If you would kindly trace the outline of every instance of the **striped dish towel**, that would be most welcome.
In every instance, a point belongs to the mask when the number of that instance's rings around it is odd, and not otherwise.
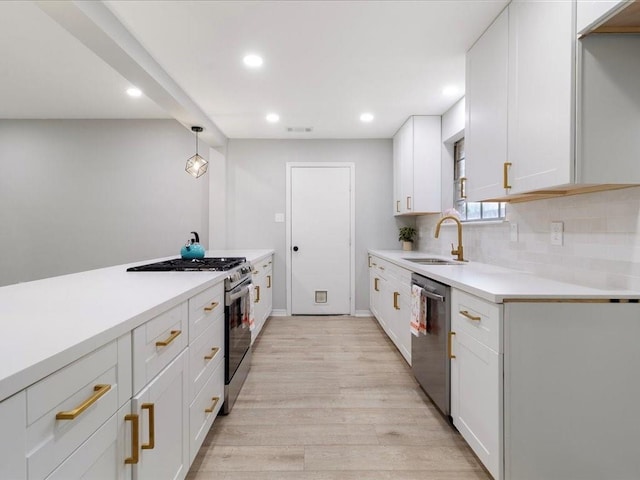
[[[412,285],[411,296],[411,313],[410,328],[411,332],[414,336],[418,336],[420,332],[420,326],[422,315],[422,303],[421,287],[417,285]]]

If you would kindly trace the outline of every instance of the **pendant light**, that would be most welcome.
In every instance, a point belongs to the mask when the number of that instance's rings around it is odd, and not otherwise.
[[[185,170],[194,177],[197,178],[203,175],[207,171],[208,165],[208,161],[202,157],[198,153],[198,133],[202,132],[204,128],[197,126],[192,126],[191,129],[196,135],[196,154],[187,160]]]

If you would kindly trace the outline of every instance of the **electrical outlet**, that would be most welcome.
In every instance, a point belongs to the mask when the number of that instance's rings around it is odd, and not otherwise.
[[[275,216],[275,222],[278,223],[284,223],[285,221],[285,214],[283,213],[276,213]]]
[[[517,223],[511,223],[510,226],[510,241],[513,242],[517,243],[518,241],[518,227]]]
[[[550,240],[552,245],[563,246],[563,222],[551,222],[550,233]]]

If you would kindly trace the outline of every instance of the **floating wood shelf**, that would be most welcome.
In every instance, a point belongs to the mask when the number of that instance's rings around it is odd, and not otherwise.
[[[638,0],[634,0],[634,2],[630,3],[616,14],[608,19],[602,24],[589,33],[640,33],[640,3]]]

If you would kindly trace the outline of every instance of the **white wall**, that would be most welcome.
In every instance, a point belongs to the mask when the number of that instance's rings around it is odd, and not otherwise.
[[[616,288],[640,290],[640,187],[579,195],[507,205],[507,222],[484,224],[465,224],[463,230],[463,242],[466,259],[508,267],[563,281],[601,288]],[[418,249],[450,256],[450,243],[457,243],[455,226],[443,225],[439,239],[434,239],[434,227],[440,215],[421,216],[416,222],[419,230]],[[564,221],[564,246],[554,246],[550,244],[550,225],[552,221]],[[517,223],[519,232],[518,242],[510,242],[510,223]]]
[[[356,225],[355,240],[356,270],[356,310],[363,311],[369,309],[368,285],[367,248],[398,248],[396,219],[391,215],[392,202],[392,140],[230,140],[227,147],[227,245],[237,248],[275,248],[274,280],[274,309],[286,309],[285,274],[286,265],[285,248],[285,223],[274,223],[274,213],[285,213],[286,162],[355,162]]]
[[[192,230],[199,231],[206,246],[208,235],[208,181],[206,176],[196,180],[184,171],[186,159],[194,154],[194,135],[174,120],[0,120],[0,285],[4,285],[129,262],[177,254]],[[201,142],[199,154],[208,158],[208,148]]]

